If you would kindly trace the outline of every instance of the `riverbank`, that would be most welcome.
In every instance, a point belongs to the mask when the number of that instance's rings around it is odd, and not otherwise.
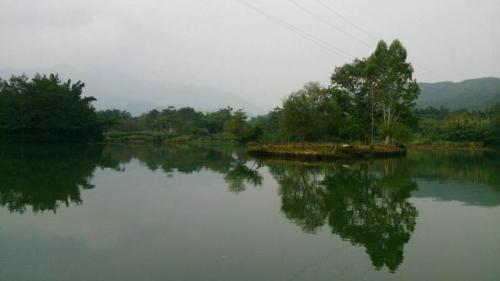
[[[402,146],[390,145],[354,145],[331,143],[312,143],[298,144],[292,143],[290,144],[253,144],[249,145],[247,151],[250,155],[264,157],[289,158],[314,160],[315,159],[365,159],[376,158],[399,157],[405,156],[407,152],[406,148]]]
[[[104,142],[110,144],[167,144],[184,145],[203,146],[232,147],[239,146],[239,143],[233,138],[225,134],[217,134],[204,136],[184,135],[176,134],[167,132],[149,131],[139,131],[137,132],[113,132],[105,134]]]
[[[435,143],[429,143],[411,144],[407,145],[408,149],[431,150],[448,151],[490,151],[494,150],[493,148],[484,146],[483,144],[474,142],[437,142]]]

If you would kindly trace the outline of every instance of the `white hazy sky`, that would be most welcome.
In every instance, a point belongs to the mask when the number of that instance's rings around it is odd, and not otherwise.
[[[407,48],[419,81],[461,80],[487,76],[500,76],[500,0],[257,0],[245,0],[259,9],[260,13],[244,4],[244,0],[9,0],[0,0],[0,68],[18,71],[71,68],[105,77],[109,73],[116,73],[146,83],[177,83],[187,85],[201,85],[221,90],[243,98],[267,110],[280,103],[282,98],[308,81],[315,80],[327,84],[334,67],[358,57],[367,56],[374,49],[377,39],[392,40],[398,37]],[[126,93],[136,100],[150,95],[145,93]],[[327,49],[319,45],[328,44]],[[334,48],[343,54],[335,53]]]

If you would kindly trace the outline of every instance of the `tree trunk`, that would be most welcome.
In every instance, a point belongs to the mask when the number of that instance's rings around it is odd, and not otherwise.
[[[391,142],[390,136],[388,135],[386,135],[385,140],[385,145],[389,145]]]
[[[373,145],[374,133],[374,96],[373,89],[371,89],[371,134],[370,145]]]

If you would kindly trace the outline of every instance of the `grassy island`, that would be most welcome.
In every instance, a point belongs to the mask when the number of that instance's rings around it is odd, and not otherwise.
[[[355,145],[331,143],[310,143],[296,144],[251,144],[248,148],[248,153],[255,156],[267,157],[286,158],[311,159],[363,159],[406,156],[406,149],[404,146],[388,145]]]

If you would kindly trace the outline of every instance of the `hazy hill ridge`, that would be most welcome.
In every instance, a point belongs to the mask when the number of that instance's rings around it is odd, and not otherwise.
[[[487,78],[482,78],[465,80],[461,82],[448,82],[426,83],[420,83],[421,90],[421,94],[417,102],[418,107],[434,106],[435,107],[444,106],[451,109],[461,109],[480,110],[489,108],[496,103],[500,102],[500,78],[489,77]]]

